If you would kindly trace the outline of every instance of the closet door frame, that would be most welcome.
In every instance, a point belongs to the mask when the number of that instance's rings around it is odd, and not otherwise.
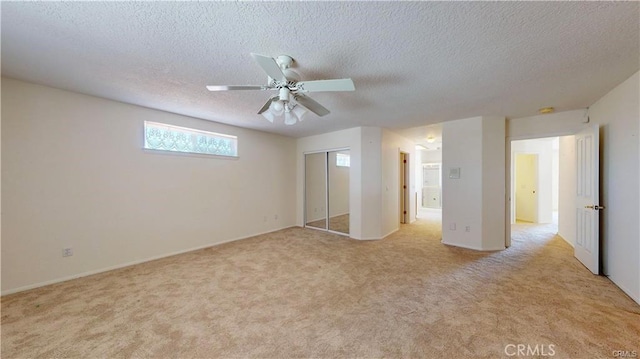
[[[303,184],[304,206],[304,228],[306,228],[328,232],[349,237],[350,234],[331,230],[329,228],[329,205],[330,207],[329,198],[329,165],[328,160],[330,152],[344,151],[346,150],[350,151],[350,147],[341,147],[339,148],[334,148],[322,150],[303,152],[304,158],[304,165],[305,167]],[[317,154],[320,153],[324,153],[325,175],[325,228],[320,228],[311,226],[307,226],[307,187],[306,189],[307,179],[306,177],[307,173],[306,167],[307,165],[306,156],[312,154]],[[351,173],[349,173],[349,180],[351,180]],[[351,201],[349,201],[349,207],[351,207]],[[352,211],[349,208],[349,213]]]

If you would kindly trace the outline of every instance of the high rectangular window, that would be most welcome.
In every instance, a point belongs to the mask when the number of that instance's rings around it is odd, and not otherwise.
[[[181,127],[160,123],[145,121],[144,126],[145,139],[144,144],[145,149],[179,152],[234,157],[238,157],[237,137],[229,135]]]

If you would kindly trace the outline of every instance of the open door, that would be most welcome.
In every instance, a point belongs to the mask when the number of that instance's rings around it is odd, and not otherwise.
[[[409,168],[408,159],[409,155],[404,152],[400,152],[400,218],[400,223],[404,224],[409,223],[409,191],[408,187],[409,177]]]
[[[605,208],[599,205],[599,126],[593,126],[576,134],[576,157],[577,161],[576,186],[576,241],[573,255],[595,274],[599,274],[599,211]]]

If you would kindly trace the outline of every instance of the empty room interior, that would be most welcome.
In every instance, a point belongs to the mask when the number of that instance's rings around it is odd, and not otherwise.
[[[96,357],[237,358],[363,358],[384,357],[463,358],[538,357],[581,358],[638,357],[640,346],[640,10],[639,2],[329,2],[1,2],[1,238],[1,357],[6,358]]]

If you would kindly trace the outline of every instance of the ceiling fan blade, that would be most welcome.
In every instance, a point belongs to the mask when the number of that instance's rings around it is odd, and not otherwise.
[[[220,91],[239,90],[267,90],[272,88],[265,86],[206,86],[206,88],[210,91]]]
[[[311,98],[303,95],[296,95],[294,98],[299,104],[308,109],[312,112],[321,117],[326,115],[330,113],[330,111]]]
[[[301,92],[311,92],[334,91],[354,91],[355,87],[353,81],[349,78],[344,79],[319,80],[313,81],[304,81],[296,83],[298,88],[299,86]]]
[[[278,100],[279,98],[280,97],[276,96],[269,99],[268,100],[258,112],[258,114],[261,114],[268,110],[272,102]]]
[[[259,65],[267,74],[270,78],[280,81],[287,81],[285,75],[281,69],[273,58],[253,53],[251,55]]]

